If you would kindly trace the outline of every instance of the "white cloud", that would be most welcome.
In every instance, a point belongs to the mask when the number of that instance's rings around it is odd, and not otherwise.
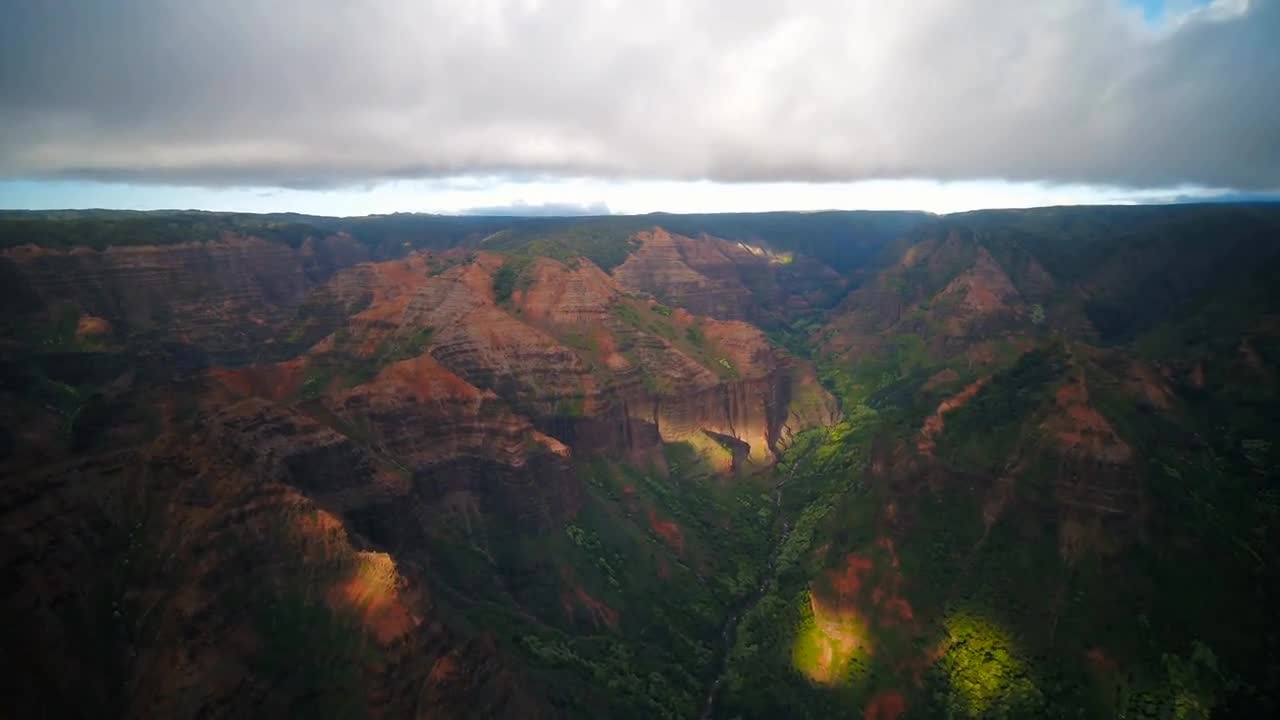
[[[1211,197],[1216,191],[1193,187],[1158,190],[1133,190],[1100,186],[984,181],[943,182],[928,180],[891,180],[838,183],[775,182],[771,183],[734,183],[666,181],[602,181],[580,178],[566,180],[525,183],[496,182],[487,188],[466,192],[440,192],[417,196],[421,209],[450,214],[484,206],[560,206],[595,198],[616,214],[638,214],[659,211],[679,213],[852,209],[885,210],[917,209],[945,213],[987,208],[1035,207],[1052,205],[1117,204],[1164,201],[1173,198]],[[389,189],[373,194],[372,201],[391,203],[408,199]]]
[[[411,211],[450,214],[639,214],[658,211],[686,213],[785,210],[869,209],[874,210],[917,209],[941,213],[987,208],[1186,201],[1211,198],[1224,191],[1193,187],[1138,190],[1087,185],[1063,185],[985,181],[878,180],[843,183],[722,183],[703,181],[604,180],[589,178],[546,179],[518,182],[491,177],[466,176],[441,180],[396,180],[358,189],[290,189],[221,187],[143,186],[115,183],[58,181],[36,182],[0,182],[0,207],[37,209],[105,207],[146,210],[196,208],[227,211],[264,212],[292,211],[320,215],[359,215]]]
[[[1219,0],[1206,8],[1188,8],[1153,26],[1125,0],[960,0],[772,2],[768,0],[674,0],[651,2],[452,0],[367,2],[288,0],[257,4],[206,0],[81,0],[75,3],[24,3],[7,9],[0,35],[0,177],[72,177],[229,185],[331,186],[382,179],[484,174],[737,181],[843,181],[897,178],[990,179],[1138,186],[1209,185],[1242,188],[1280,188],[1280,1]]]

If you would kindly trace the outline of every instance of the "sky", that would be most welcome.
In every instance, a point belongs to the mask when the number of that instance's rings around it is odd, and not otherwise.
[[[59,3],[11,0],[0,9],[0,208],[177,208],[351,215],[388,212],[559,214],[909,208],[946,212],[986,207],[1149,202],[1280,194],[1280,0],[914,0],[908,4],[865,0],[277,0],[65,0]]]

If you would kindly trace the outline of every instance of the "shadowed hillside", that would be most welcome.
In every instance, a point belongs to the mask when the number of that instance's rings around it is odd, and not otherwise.
[[[1062,717],[1257,717],[1280,711],[1276,574],[1280,337],[1280,210],[1269,206],[1043,208],[969,213],[783,213],[550,218],[250,215],[95,211],[1,212],[0,445],[5,591],[4,695],[19,716],[622,717]]]

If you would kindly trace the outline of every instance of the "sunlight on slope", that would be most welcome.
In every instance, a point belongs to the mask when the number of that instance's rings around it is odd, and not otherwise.
[[[950,645],[938,663],[949,681],[954,704],[969,717],[983,716],[998,702],[1003,705],[1015,705],[1040,693],[1027,675],[1027,670],[1017,655],[1017,648],[1004,630],[991,620],[971,613],[962,611],[948,616],[944,622]]]
[[[358,612],[363,626],[375,636],[381,643],[386,644],[407,633],[422,621],[410,612],[399,592],[400,577],[394,561],[387,553],[362,551],[355,554],[355,566],[347,579],[333,588],[329,596],[331,606],[349,608]]]
[[[872,650],[866,620],[851,612],[835,613],[823,612],[810,593],[810,609],[798,631],[792,651],[792,663],[794,668],[813,682],[825,685],[846,685],[866,671]]]

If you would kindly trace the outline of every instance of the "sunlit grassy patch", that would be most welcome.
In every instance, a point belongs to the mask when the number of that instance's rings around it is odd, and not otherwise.
[[[948,615],[944,622],[949,646],[937,664],[947,678],[950,686],[951,706],[969,717],[985,716],[997,706],[1015,707],[1036,703],[1040,694],[1019,657],[1016,645],[1002,627],[989,619],[968,611],[959,611]]]
[[[702,431],[695,431],[679,439],[691,447],[698,457],[715,471],[722,473],[727,472],[733,467],[733,454],[731,450]]]
[[[847,685],[864,675],[869,665],[871,646],[866,621],[853,613],[829,613],[818,617],[812,610],[806,613],[797,631],[792,650],[792,664],[795,669],[814,683],[834,686]]]

